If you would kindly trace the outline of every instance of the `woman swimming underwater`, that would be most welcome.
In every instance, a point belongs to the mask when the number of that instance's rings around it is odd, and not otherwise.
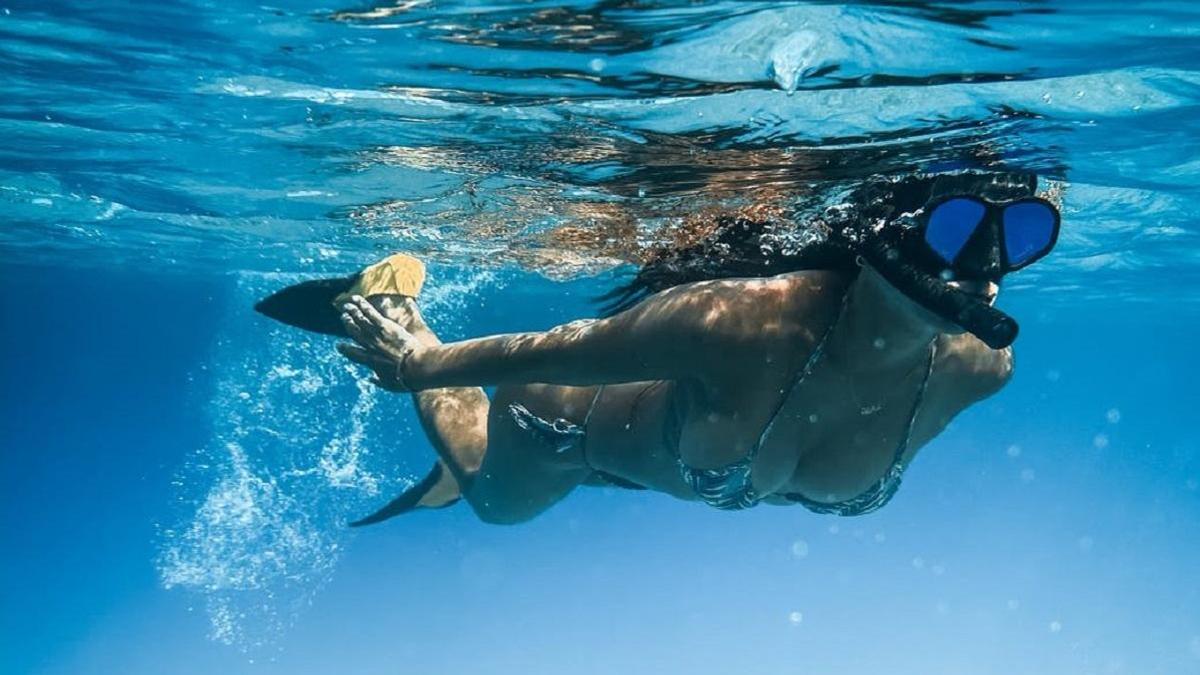
[[[427,478],[359,524],[376,522],[417,507],[440,507],[463,498],[486,523],[518,523],[536,516],[582,484],[650,489],[724,509],[797,503],[815,512],[848,515],[868,514],[889,502],[914,454],[961,411],[999,390],[1012,375],[1016,322],[992,306],[1002,277],[1047,255],[1057,240],[1060,214],[1052,204],[1035,196],[1036,176],[1010,173],[961,173],[875,181],[854,192],[852,209],[832,212],[821,225],[825,236],[793,253],[763,252],[769,224],[728,218],[700,244],[659,255],[611,298],[618,311],[603,319],[576,321],[550,330],[444,343],[425,324],[414,301],[421,273],[414,259],[396,256],[358,277],[317,283],[327,304],[336,288],[341,322],[354,343],[338,345],[343,356],[374,370],[376,383],[393,392],[412,392],[420,419],[441,459]],[[286,289],[258,306],[262,312],[300,326],[292,310],[301,304]],[[490,402],[481,387],[497,386]],[[362,282],[383,275],[392,283]]]

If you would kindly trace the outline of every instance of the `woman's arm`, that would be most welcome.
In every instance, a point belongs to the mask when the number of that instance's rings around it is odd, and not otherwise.
[[[498,335],[434,346],[422,346],[404,338],[405,346],[387,349],[397,366],[401,389],[413,390],[457,386],[478,386],[526,383],[589,385],[647,380],[715,377],[730,369],[730,356],[741,351],[739,344],[759,340],[781,326],[780,316],[795,283],[770,279],[708,281],[677,287],[652,296],[635,307],[610,318],[572,322],[544,332]],[[364,333],[385,334],[407,332],[376,312],[365,300],[358,301],[348,324],[352,334],[369,352],[378,350],[361,337]],[[359,362],[366,362],[343,349],[343,353]],[[375,326],[361,326],[363,320]]]
[[[704,332],[688,314],[658,302],[649,301],[611,318],[575,321],[541,332],[497,335],[450,343],[415,351],[404,367],[404,378],[420,389],[450,386],[537,383],[568,385],[593,385],[644,380],[675,379],[694,373],[701,356],[709,347]]]

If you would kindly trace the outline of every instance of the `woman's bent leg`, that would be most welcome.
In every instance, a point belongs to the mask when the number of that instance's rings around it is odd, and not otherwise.
[[[561,448],[553,446],[519,425],[509,410],[509,405],[518,402],[551,420],[563,413],[561,409],[575,399],[590,401],[592,395],[586,390],[545,385],[524,385],[499,388],[495,394],[488,426],[488,450],[467,494],[468,501],[483,521],[494,523],[512,524],[526,521],[541,513],[562,499],[591,475],[592,471],[583,460],[582,447]]]
[[[426,390],[414,393],[413,397],[422,426],[442,461],[456,480],[462,495],[481,519],[491,523],[517,523],[530,519],[561,499],[590,475],[591,471],[583,461],[581,452],[558,452],[541,444],[517,425],[508,411],[508,404],[518,401],[537,407],[537,401],[545,405],[563,397],[591,401],[591,395],[567,388],[535,386],[500,387],[494,406],[480,387],[460,387]],[[434,345],[442,343],[424,321],[412,300],[395,295],[382,302],[380,298],[370,298],[379,310],[401,324],[425,344]]]
[[[412,394],[422,427],[445,465],[461,486],[467,485],[479,468],[487,448],[487,425],[489,400],[481,387],[455,387],[419,391]],[[412,299],[404,296],[373,296],[369,299],[383,313],[402,325],[424,344],[431,346],[441,344],[440,340],[424,321]]]

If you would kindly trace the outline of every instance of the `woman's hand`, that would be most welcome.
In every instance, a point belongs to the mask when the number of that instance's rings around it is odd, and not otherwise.
[[[415,390],[404,378],[404,367],[406,362],[421,346],[417,339],[401,325],[383,315],[369,302],[361,296],[354,296],[343,307],[341,318],[348,332],[357,344],[341,343],[337,345],[338,351],[352,361],[371,368],[376,375],[371,381],[378,386],[393,392],[409,392]]]

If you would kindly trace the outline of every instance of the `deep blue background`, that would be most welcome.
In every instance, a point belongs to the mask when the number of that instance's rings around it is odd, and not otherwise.
[[[153,591],[158,579],[151,562],[155,544],[153,515],[169,502],[170,478],[184,456],[205,442],[208,426],[192,375],[209,347],[221,313],[219,280],[125,272],[5,266],[0,273],[6,291],[0,299],[0,348],[4,353],[0,393],[0,428],[3,543],[0,565],[3,672],[27,672],[62,655],[118,608]]]

